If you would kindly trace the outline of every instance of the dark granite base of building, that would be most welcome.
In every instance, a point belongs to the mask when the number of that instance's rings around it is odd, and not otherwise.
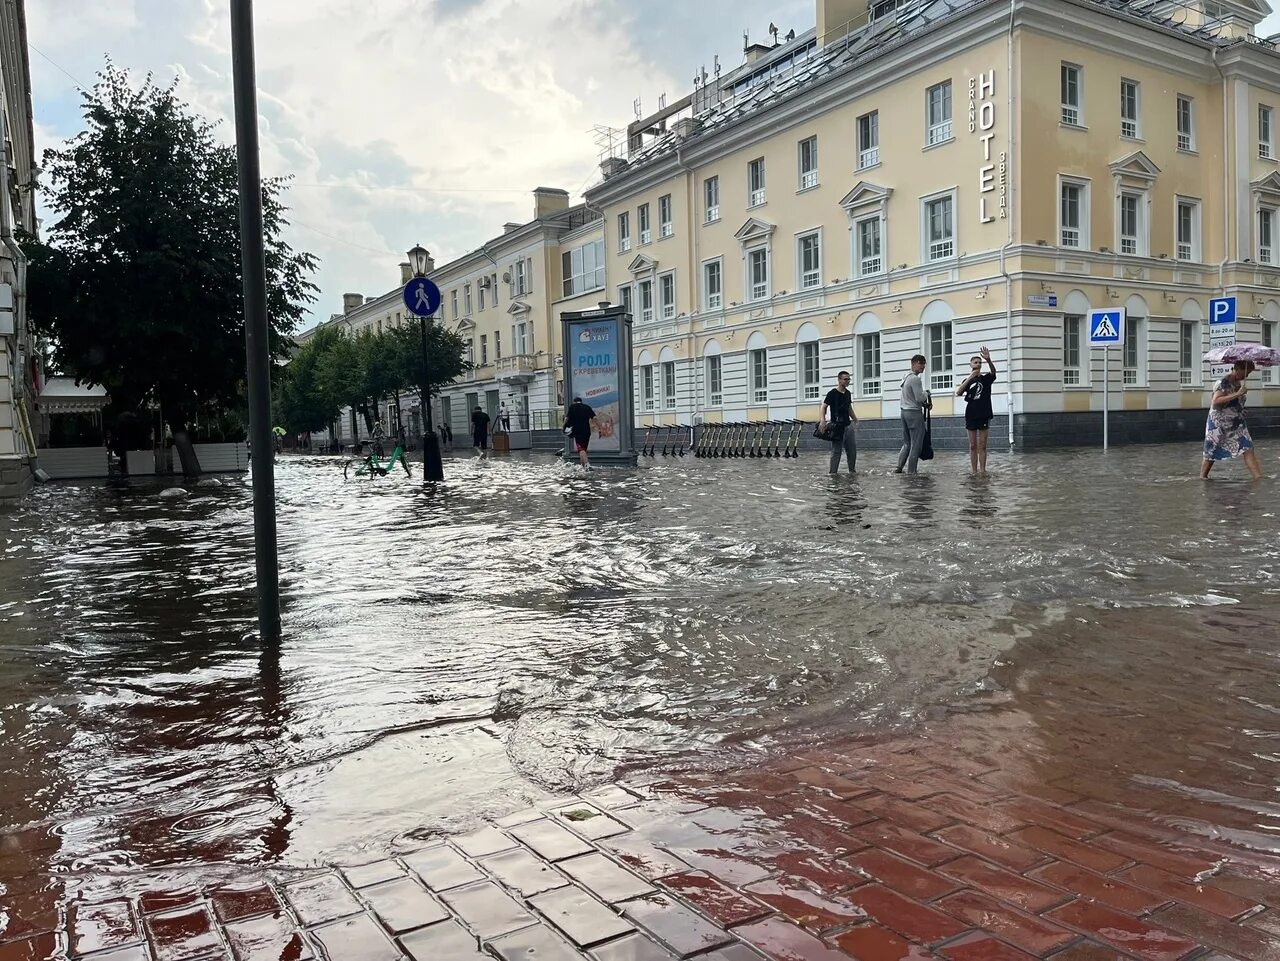
[[[14,504],[29,492],[34,484],[34,477],[29,463],[25,460],[9,460],[0,461],[0,506]]]

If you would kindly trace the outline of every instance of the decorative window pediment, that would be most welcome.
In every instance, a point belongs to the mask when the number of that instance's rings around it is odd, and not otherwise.
[[[1263,203],[1274,206],[1280,206],[1280,171],[1274,171],[1266,176],[1251,183],[1251,189],[1256,198]]]
[[[764,221],[757,218],[751,217],[735,232],[734,237],[744,246],[768,241],[776,229],[776,225]]]
[[[514,300],[507,309],[507,313],[513,315],[521,315],[529,313],[531,309],[530,305],[520,300]]]
[[[651,257],[641,254],[635,257],[628,267],[629,272],[636,275],[654,271],[657,267],[657,261]]]
[[[860,181],[852,189],[839,203],[850,217],[865,213],[874,209],[883,210],[893,192],[892,188],[888,188],[866,181]]]
[[[1121,186],[1128,186],[1140,189],[1147,189],[1152,185],[1161,171],[1142,150],[1137,150],[1111,163],[1110,168],[1113,176]]]
[[[473,332],[476,328],[475,323],[469,319],[462,319],[457,322],[456,329],[458,333],[466,333]]]

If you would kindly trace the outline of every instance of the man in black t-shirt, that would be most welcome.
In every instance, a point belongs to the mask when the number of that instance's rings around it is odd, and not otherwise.
[[[487,457],[489,425],[492,419],[478,404],[471,416],[473,428],[473,445],[482,458]]]
[[[986,472],[989,427],[993,414],[991,395],[992,386],[996,380],[996,369],[988,347],[984,346],[980,350],[980,355],[971,357],[971,373],[956,389],[957,396],[963,395],[966,401],[965,420],[969,441],[971,472]],[[989,373],[982,373],[983,361],[989,366]]]
[[[596,416],[594,410],[579,397],[575,397],[566,414],[564,429],[573,439],[583,469],[591,470],[588,455],[588,449],[592,433],[592,422]]]
[[[831,445],[830,474],[838,473],[842,453],[846,455],[850,473],[855,472],[857,452],[854,428],[856,418],[852,410],[852,396],[849,390],[850,374],[845,370],[837,374],[837,386],[828,392],[823,402],[820,417],[820,426],[827,429]]]

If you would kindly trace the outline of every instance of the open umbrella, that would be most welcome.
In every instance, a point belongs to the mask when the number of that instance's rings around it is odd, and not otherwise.
[[[272,430],[275,435],[279,437],[285,436],[287,432],[285,428],[280,426],[275,426]]]
[[[1246,342],[1212,349],[1204,355],[1204,361],[1213,365],[1234,364],[1238,362],[1251,362],[1260,367],[1280,366],[1280,349],[1256,343]]]

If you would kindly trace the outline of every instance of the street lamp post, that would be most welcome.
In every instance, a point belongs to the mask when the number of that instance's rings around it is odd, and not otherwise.
[[[443,465],[438,439],[433,422],[429,373],[427,327],[432,310],[411,306],[410,310],[418,314],[420,323],[422,364],[422,391],[423,419],[425,427],[423,442],[424,470],[424,484],[444,480]],[[430,253],[420,245],[416,245],[406,253],[415,278],[424,278],[429,269]],[[410,304],[410,298],[406,297],[406,303]]]

